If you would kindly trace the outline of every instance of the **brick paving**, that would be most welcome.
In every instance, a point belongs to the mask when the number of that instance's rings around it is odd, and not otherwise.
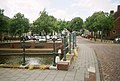
[[[78,42],[81,43],[85,44],[90,47],[94,49],[96,53],[98,61],[99,61],[99,66],[101,75],[102,81],[120,81],[120,44],[114,44],[110,42],[105,43],[105,42],[103,43],[91,41],[87,39],[84,39],[79,37],[80,40],[82,40]]]
[[[7,68],[0,68],[0,81],[100,81],[100,76],[99,72],[97,59],[95,53],[93,49],[84,44],[80,44],[79,40],[80,41],[81,41],[79,37],[77,40],[77,44],[79,48],[78,51],[78,56],[74,62],[73,62],[68,71],[54,70],[38,70],[40,69],[34,70],[23,69]]]
[[[102,77],[104,81],[120,81],[120,44],[102,44],[98,45],[92,45],[91,47],[95,49],[99,62],[100,63],[101,71],[103,75]]]

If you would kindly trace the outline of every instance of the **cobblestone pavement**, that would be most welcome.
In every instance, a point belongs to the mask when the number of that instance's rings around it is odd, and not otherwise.
[[[95,53],[93,49],[84,44],[79,43],[80,39],[79,37],[77,40],[77,44],[79,48],[78,51],[78,56],[74,62],[73,62],[68,71],[52,70],[33,70],[23,69],[7,68],[0,68],[0,81],[100,81],[100,79],[98,65],[97,59]]]
[[[79,38],[81,41],[78,42],[81,43],[87,44],[87,46],[89,46],[94,49],[97,55],[98,60],[100,65],[101,75],[102,73],[101,79],[102,77],[103,81],[120,81],[120,44],[107,44],[109,43],[105,44],[99,44],[101,43],[97,44],[93,42],[88,41],[90,40]]]
[[[92,45],[91,47],[95,49],[99,62],[101,66],[101,70],[103,75],[102,77],[104,81],[120,81],[120,44],[103,44],[99,45]]]

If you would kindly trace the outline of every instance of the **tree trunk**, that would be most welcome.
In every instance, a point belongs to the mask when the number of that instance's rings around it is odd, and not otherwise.
[[[93,32],[91,32],[91,36],[93,36]],[[92,38],[89,39],[92,40]]]
[[[94,32],[94,41],[96,41],[96,32]]]
[[[103,40],[103,29],[101,32],[101,43]]]
[[[2,31],[2,36],[1,41],[4,41],[4,33]]]

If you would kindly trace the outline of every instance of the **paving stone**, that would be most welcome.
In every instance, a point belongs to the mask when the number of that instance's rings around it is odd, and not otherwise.
[[[18,77],[12,77],[8,79],[10,80],[8,81],[17,81]]]
[[[44,81],[42,80],[33,80],[36,81]]]
[[[35,78],[37,79],[43,80],[47,77],[45,75],[41,75],[37,77]]]
[[[63,78],[59,78],[57,77],[52,81],[64,81],[64,79]]]
[[[9,78],[1,78],[0,80],[3,81],[9,81]]]
[[[64,81],[73,81],[75,79],[72,77],[65,77]]]
[[[25,81],[25,79],[20,79],[22,78],[15,80],[17,81]]]
[[[32,81],[36,80],[36,78],[34,77],[30,77],[24,80],[27,81]],[[37,80],[38,80],[39,79],[37,79]]]
[[[95,49],[97,56],[99,61],[102,74],[102,76],[103,80],[108,81],[119,81],[118,78],[119,75],[120,77],[120,69],[116,69],[119,68],[120,68],[120,62],[119,64],[120,60],[120,44],[103,44],[99,45],[95,44],[97,45],[91,45],[91,47]]]

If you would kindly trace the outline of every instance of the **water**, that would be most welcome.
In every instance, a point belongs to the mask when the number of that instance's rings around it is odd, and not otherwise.
[[[49,65],[53,63],[53,58],[54,60],[53,55],[27,55],[25,56],[26,58],[25,59],[27,64],[42,64]],[[10,56],[12,55],[6,56],[7,55],[3,56],[0,56],[0,64],[22,64],[23,60],[23,56],[22,55],[20,56],[21,55],[16,55],[12,56],[14,55]]]

